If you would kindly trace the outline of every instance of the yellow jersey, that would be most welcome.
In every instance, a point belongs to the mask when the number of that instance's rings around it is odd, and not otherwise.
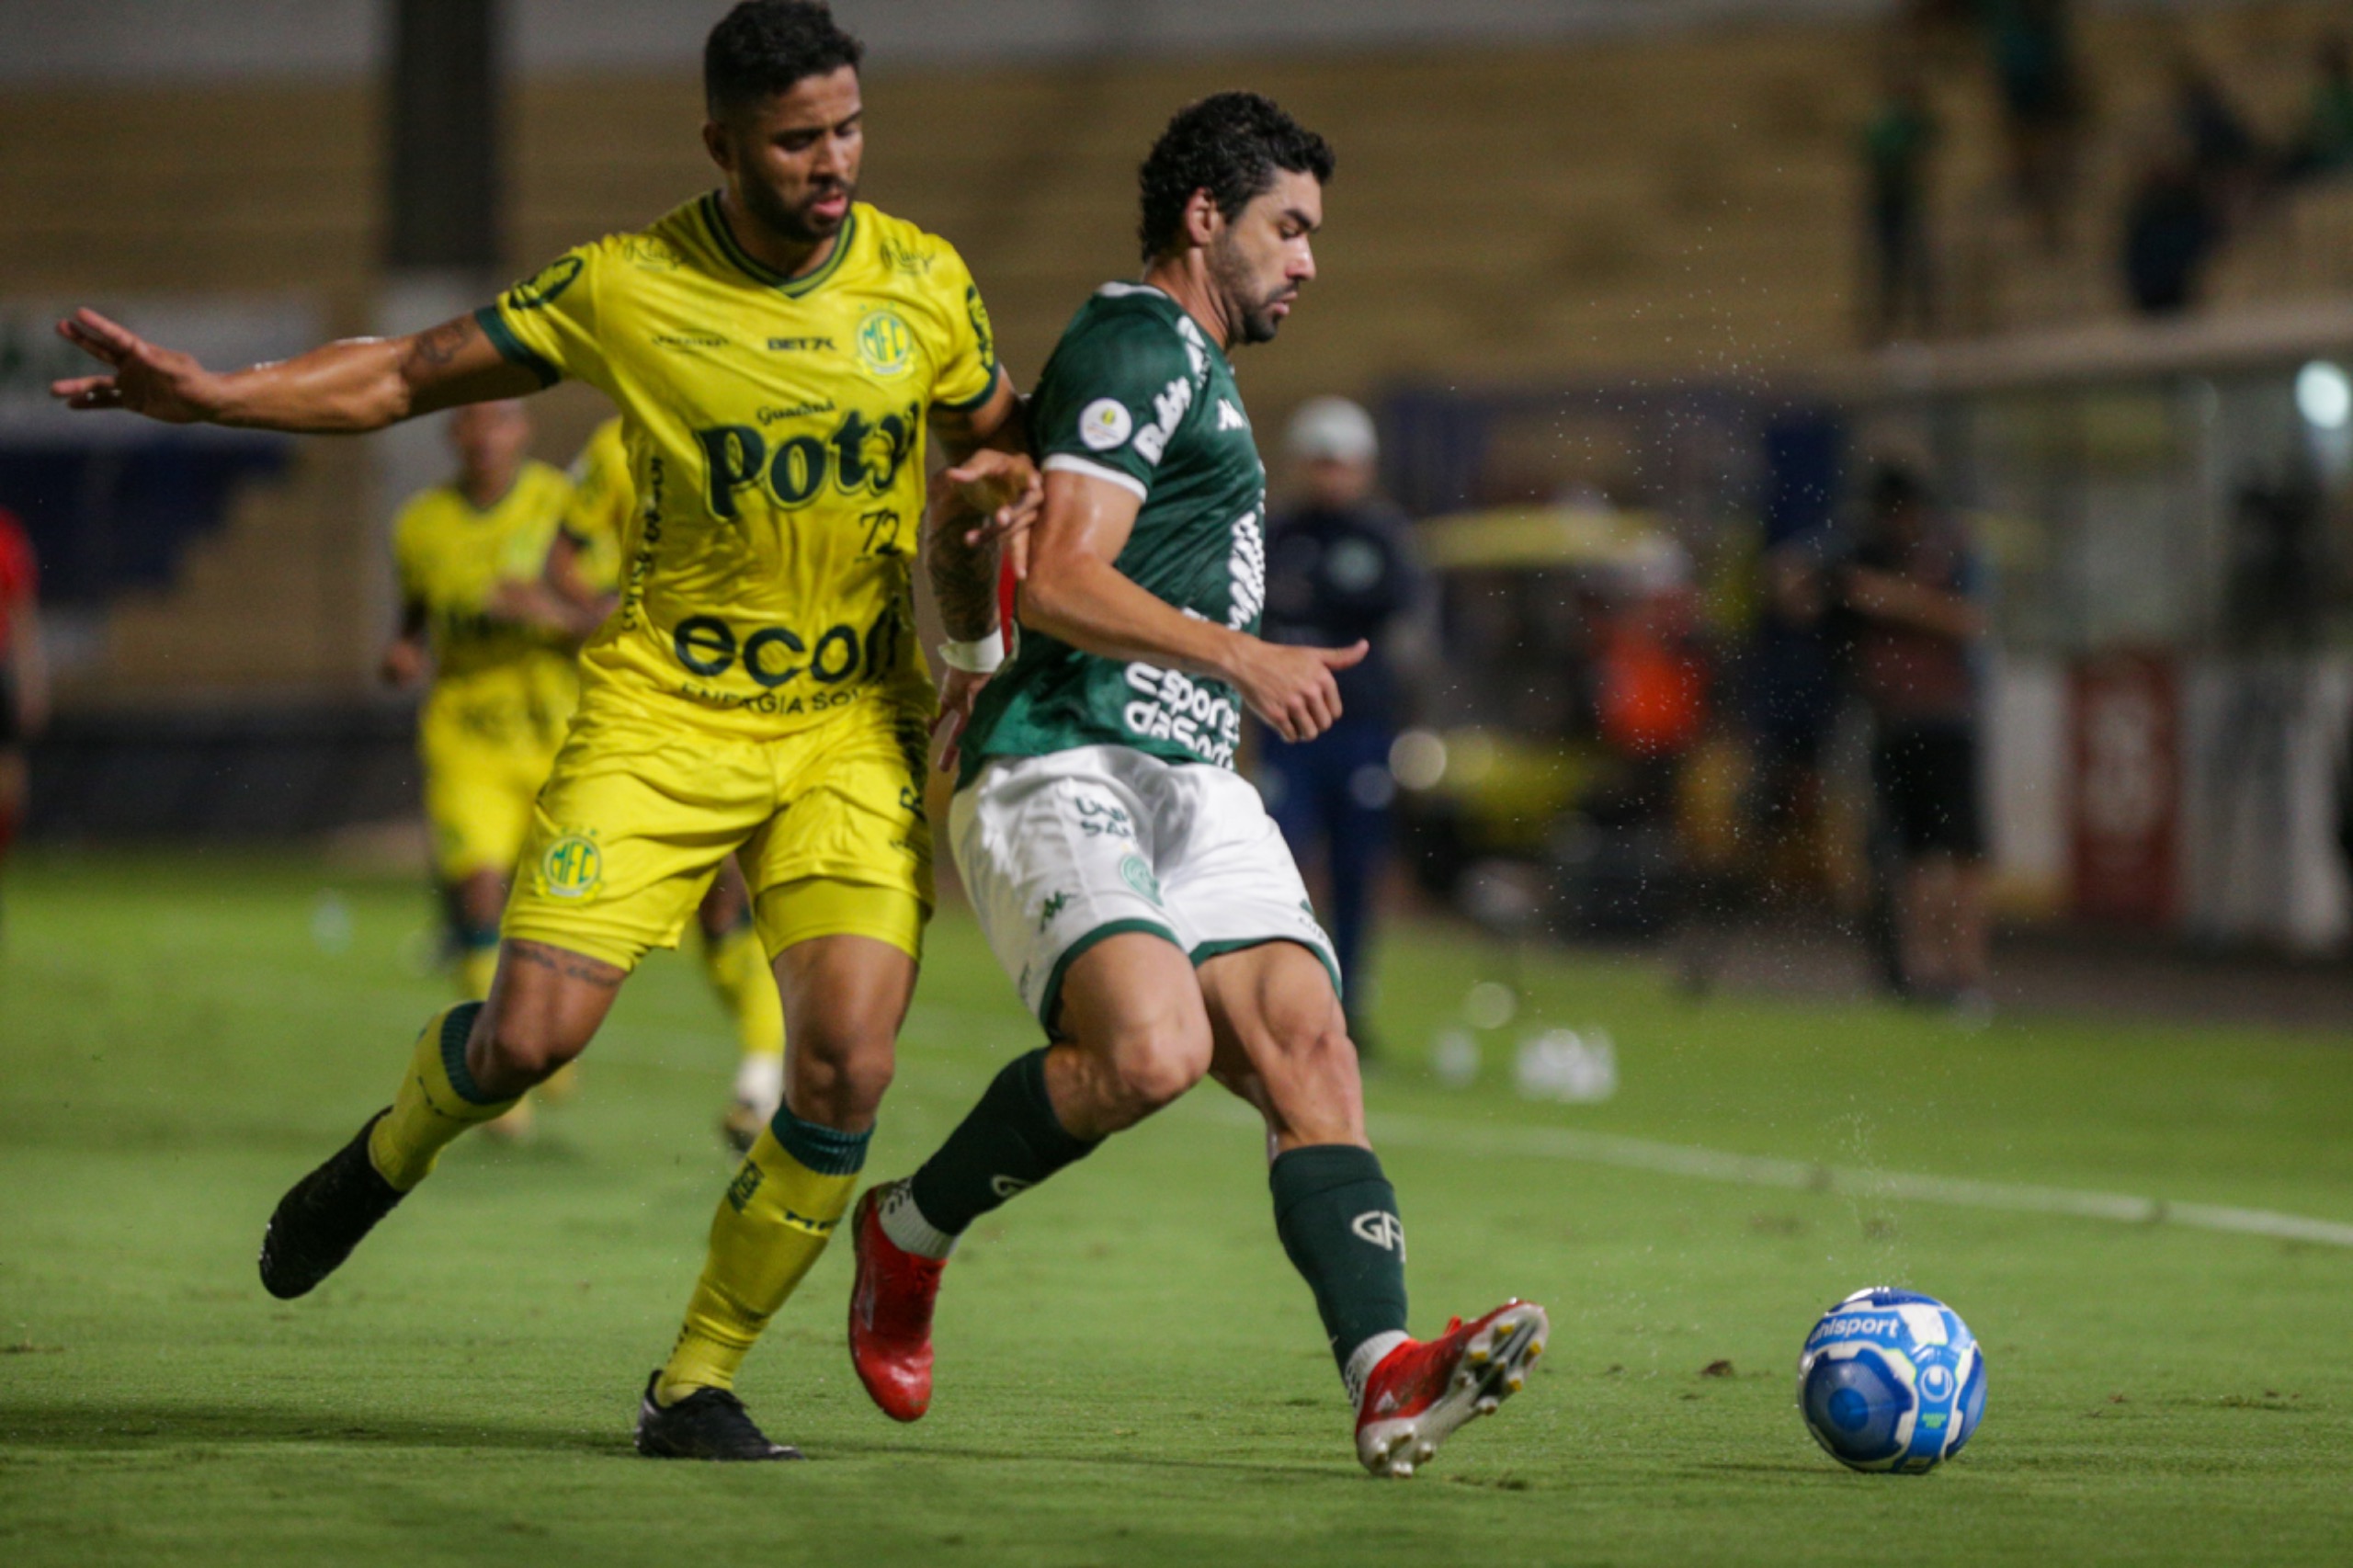
[[[915,636],[911,574],[925,506],[926,416],[936,408],[976,409],[993,394],[1000,375],[986,312],[963,261],[947,242],[862,203],[854,204],[825,262],[807,276],[785,279],[737,244],[714,192],[680,207],[645,230],[577,246],[476,314],[499,351],[550,383],[568,376],[593,383],[621,410],[634,500],[622,540],[619,607],[583,652],[585,706],[612,703],[749,737],[782,736],[870,697],[928,711],[931,687]]]
[[[583,584],[599,593],[618,593],[620,582],[623,542],[635,502],[631,460],[623,436],[623,421],[617,415],[597,426],[569,471],[574,494],[561,526],[576,549],[575,568]]]
[[[449,726],[486,738],[521,739],[560,728],[577,700],[577,683],[572,653],[550,633],[491,617],[490,599],[501,583],[536,583],[574,488],[563,472],[545,463],[526,461],[506,494],[489,507],[478,509],[454,486],[436,486],[406,503],[394,523],[393,540],[402,595],[425,610],[435,674],[422,716],[426,727]]]

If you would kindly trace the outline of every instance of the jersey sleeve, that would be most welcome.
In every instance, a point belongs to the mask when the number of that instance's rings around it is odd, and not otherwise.
[[[966,264],[952,246],[941,241],[939,256],[934,269],[935,285],[943,293],[940,303],[948,335],[930,397],[934,407],[955,412],[976,410],[995,392],[999,378],[999,366],[989,314]]]
[[[506,360],[532,370],[544,388],[568,377],[605,387],[605,360],[597,335],[597,301],[607,246],[601,240],[566,252],[531,277],[505,290],[494,302],[475,312],[475,320]]]
[[[1120,485],[1142,498],[1148,496],[1166,444],[1199,391],[1185,346],[1170,324],[1149,313],[1131,310],[1104,314],[1064,338],[1047,367],[1029,410],[1036,452],[1042,470],[1083,472]]]

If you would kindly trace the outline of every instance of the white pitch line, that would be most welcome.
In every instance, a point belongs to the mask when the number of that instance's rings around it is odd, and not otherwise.
[[[1749,1186],[2043,1213],[2136,1224],[2163,1223],[2353,1248],[2353,1224],[2278,1212],[2085,1190],[1862,1169],[1731,1153],[1591,1131],[1529,1127],[1479,1128],[1403,1114],[1376,1114],[1369,1119],[1376,1142],[1449,1149],[1473,1154],[1500,1153],[1531,1158],[1570,1160]]]

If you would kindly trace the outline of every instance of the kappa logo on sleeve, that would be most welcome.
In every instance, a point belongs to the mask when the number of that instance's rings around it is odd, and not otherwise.
[[[508,291],[507,301],[512,308],[522,310],[544,309],[572,286],[585,268],[585,258],[576,252],[557,258],[532,277],[513,286]]]
[[[1118,399],[1097,398],[1086,405],[1080,414],[1078,429],[1081,440],[1090,450],[1108,451],[1124,444],[1132,434],[1133,421],[1128,410]]]

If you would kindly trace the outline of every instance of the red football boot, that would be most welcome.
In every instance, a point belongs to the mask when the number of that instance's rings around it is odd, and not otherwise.
[[[931,1323],[945,1261],[915,1256],[897,1246],[881,1228],[879,1199],[884,1188],[870,1187],[859,1200],[853,1218],[856,1274],[848,1317],[848,1341],[856,1373],[877,1406],[895,1420],[913,1423],[926,1413],[931,1393],[933,1361]]]
[[[1356,1437],[1359,1460],[1375,1475],[1404,1479],[1433,1457],[1441,1442],[1468,1420],[1495,1412],[1503,1399],[1523,1388],[1529,1365],[1543,1352],[1550,1329],[1543,1308],[1514,1300],[1469,1324],[1454,1319],[1444,1335],[1428,1342],[1407,1340],[1385,1355],[1367,1377],[1358,1404]]]

